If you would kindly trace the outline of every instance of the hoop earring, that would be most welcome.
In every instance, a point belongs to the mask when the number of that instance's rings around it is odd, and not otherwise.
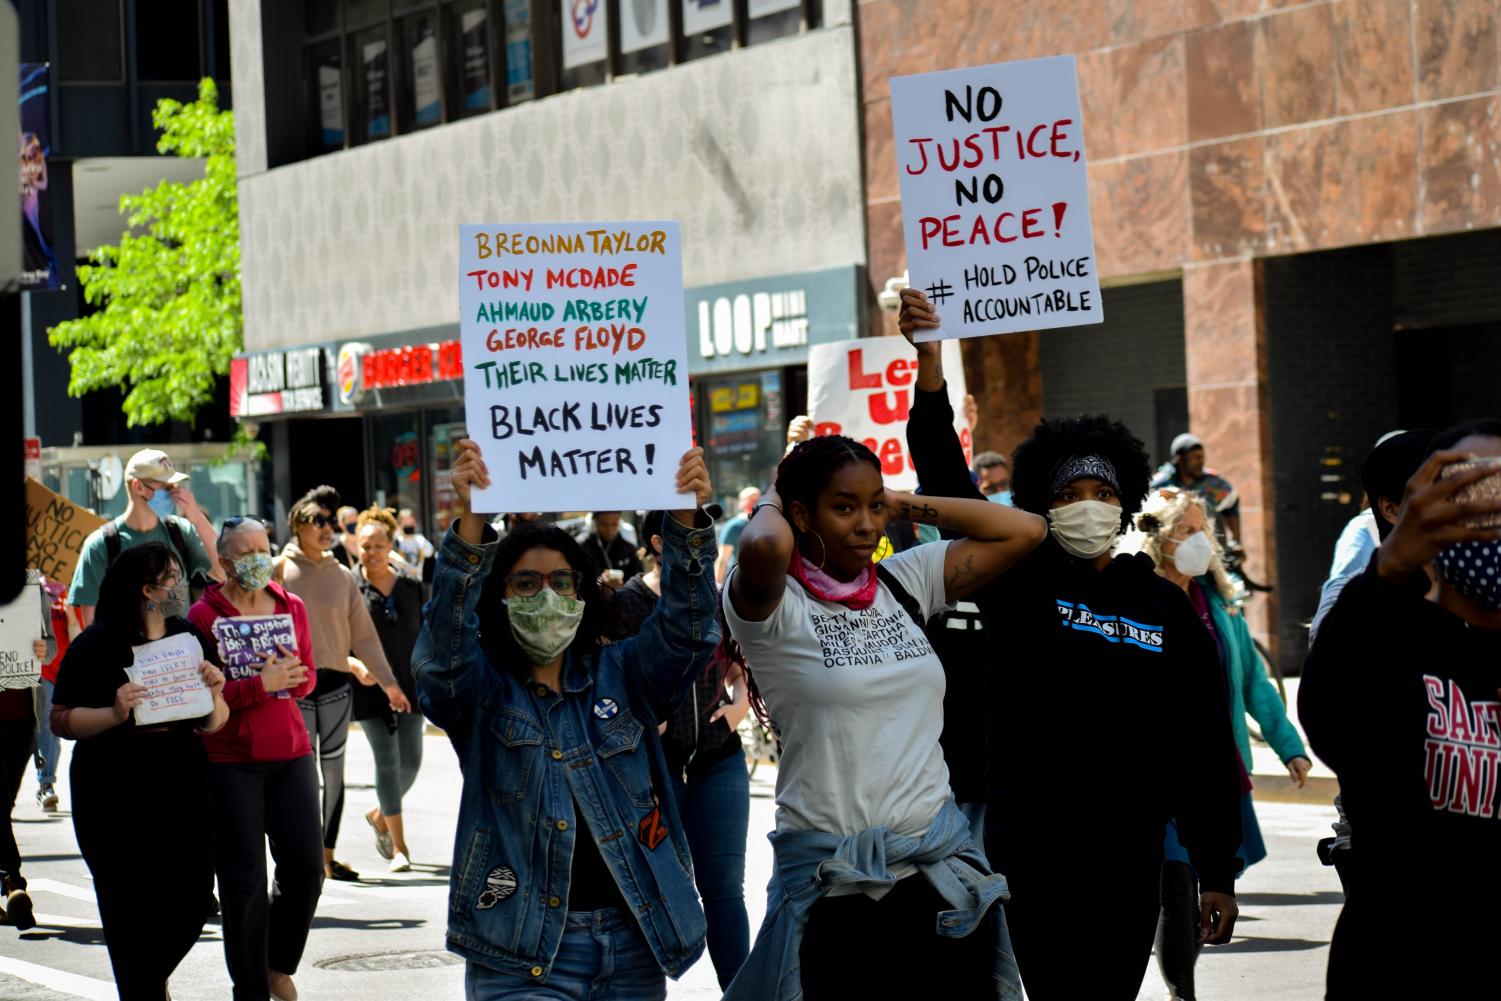
[[[803,533],[803,537],[811,537],[815,538],[820,542],[821,554],[821,558],[817,565],[816,569],[822,571],[826,562],[827,553],[826,549],[826,545],[819,534],[810,530],[809,532]]]

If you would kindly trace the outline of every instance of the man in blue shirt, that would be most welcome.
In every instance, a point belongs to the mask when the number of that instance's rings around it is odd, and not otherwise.
[[[761,492],[759,488],[751,486],[743,489],[738,496],[738,504],[740,513],[725,523],[720,535],[719,556],[715,565],[716,582],[722,587],[730,571],[737,561],[740,537],[749,519],[749,515],[761,497]]]

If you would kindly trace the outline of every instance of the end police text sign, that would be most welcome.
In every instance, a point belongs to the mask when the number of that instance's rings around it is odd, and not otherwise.
[[[644,222],[466,225],[460,229],[460,309],[466,419],[470,437],[480,444],[493,485],[473,493],[473,506],[479,512],[671,509],[694,506],[674,489],[678,460],[692,445],[679,227],[676,222]]]
[[[1103,321],[1092,234],[1075,58],[1061,56],[895,78],[889,80],[910,286],[924,291],[940,314],[943,329],[918,333],[919,340],[965,337],[1095,323]]]

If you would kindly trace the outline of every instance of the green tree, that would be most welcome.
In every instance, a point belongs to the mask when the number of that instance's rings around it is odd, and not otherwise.
[[[88,316],[58,324],[48,332],[53,347],[71,348],[69,393],[74,396],[113,386],[126,390],[123,409],[130,426],[177,420],[191,422],[199,408],[213,399],[216,377],[227,374],[231,357],[243,346],[243,332],[233,113],[219,108],[217,89],[212,80],[203,79],[195,102],[159,101],[152,122],[163,133],[156,146],[160,153],[205,159],[205,177],[188,183],[164,181],[138,195],[123,195],[119,209],[130,227],[117,246],[101,246],[90,255],[90,263],[77,269],[87,302],[101,308]]]

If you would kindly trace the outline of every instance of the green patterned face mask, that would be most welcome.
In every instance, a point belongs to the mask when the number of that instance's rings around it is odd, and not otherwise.
[[[581,624],[585,603],[575,598],[560,596],[549,587],[543,587],[536,595],[516,596],[505,599],[511,632],[523,652],[533,664],[540,665],[551,663],[571,645]]]

